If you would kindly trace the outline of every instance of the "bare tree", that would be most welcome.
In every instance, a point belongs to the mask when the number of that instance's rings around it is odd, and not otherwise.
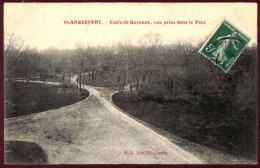
[[[10,82],[11,80],[12,82],[12,77],[13,79],[16,75],[17,77],[17,67],[14,65],[17,64],[18,59],[20,55],[20,51],[21,51],[24,45],[24,43],[20,38],[13,34],[11,34],[4,43],[4,47],[5,67],[6,76]]]

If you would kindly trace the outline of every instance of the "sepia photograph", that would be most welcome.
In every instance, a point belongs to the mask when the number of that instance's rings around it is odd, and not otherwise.
[[[225,3],[68,3],[7,3],[3,3],[4,64],[4,165],[57,164],[83,165],[96,164],[137,164],[182,165],[191,164],[195,165],[210,164],[257,164],[258,150],[258,100],[257,69],[258,65],[257,40],[257,3],[229,2]]]

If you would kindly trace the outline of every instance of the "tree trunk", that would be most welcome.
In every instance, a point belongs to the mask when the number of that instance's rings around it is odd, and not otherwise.
[[[96,71],[92,70],[92,81],[94,87],[95,85],[95,72]]]
[[[137,76],[136,79],[136,91],[139,91],[139,80]]]
[[[130,79],[130,94],[132,97],[132,79]]]
[[[104,72],[100,71],[99,78],[100,79],[102,79],[103,73]]]
[[[121,81],[120,77],[116,77],[119,79],[117,79],[117,83],[119,88],[119,93],[121,90]]]
[[[71,85],[71,71],[69,74],[69,85]]]
[[[82,85],[81,87],[82,81],[82,74],[80,72],[79,79],[79,84],[81,90]]]
[[[64,84],[65,78],[65,74],[63,74],[62,83],[63,84]]]
[[[77,73],[77,79],[76,80],[77,84],[76,86],[78,89],[79,81],[79,75]]]

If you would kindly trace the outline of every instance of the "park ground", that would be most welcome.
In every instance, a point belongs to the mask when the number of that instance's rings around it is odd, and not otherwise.
[[[6,147],[11,143],[16,144],[20,142],[30,142],[38,144],[42,149],[42,154],[36,155],[42,158],[40,159],[33,158],[36,163],[61,163],[70,164],[74,163],[81,164],[99,164],[103,163],[118,164],[122,163],[135,164],[181,164],[220,163],[254,163],[254,161],[232,155],[200,145],[190,142],[125,113],[125,112],[114,105],[111,97],[117,90],[100,87],[93,87],[85,85],[84,88],[88,90],[90,94],[88,98],[77,103],[60,108],[9,119],[5,119],[5,135]],[[20,145],[16,146],[28,146],[28,151],[33,151],[31,145]],[[6,155],[13,152],[6,149]],[[144,152],[146,154],[136,154]]]

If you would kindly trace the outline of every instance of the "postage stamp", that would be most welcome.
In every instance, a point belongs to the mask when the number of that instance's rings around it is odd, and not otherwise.
[[[238,29],[231,25],[227,20],[223,20],[223,21],[209,39],[207,40],[199,51],[199,53],[200,53],[209,59],[216,65],[226,72],[227,73],[229,69],[230,69],[246,46],[249,43],[250,39]]]

